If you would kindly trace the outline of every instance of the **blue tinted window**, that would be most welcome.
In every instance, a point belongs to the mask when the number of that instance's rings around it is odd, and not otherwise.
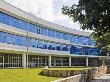
[[[83,37],[82,36],[78,36],[77,43],[79,44],[83,44]]]
[[[34,39],[30,39],[30,45],[28,46],[32,47],[36,47],[36,40]]]
[[[21,29],[28,31],[29,27],[29,24],[27,22],[23,21],[21,23]]]
[[[61,51],[61,45],[60,44],[56,44],[56,50]]]
[[[43,35],[47,35],[47,29],[42,27],[41,28],[41,34]]]
[[[61,35],[63,35],[63,39],[68,40],[68,34],[64,33]]]
[[[13,36],[10,34],[6,34],[6,43],[13,44]]]
[[[4,32],[0,32],[0,42],[4,42],[3,43],[6,41],[6,34]]]
[[[36,26],[37,30],[37,32],[35,33],[40,34],[41,32],[41,28],[38,26]]]
[[[56,48],[56,47],[55,43],[51,43],[52,45],[52,50],[55,50]]]
[[[55,37],[55,31],[53,30],[48,29],[48,36]]]
[[[56,32],[56,38],[57,38],[61,39],[62,37],[62,33],[57,31]]]
[[[30,24],[29,25],[29,31],[36,33],[37,29],[35,26],[36,25]]]
[[[44,46],[44,49],[48,49],[48,42],[45,41],[44,44],[43,48]]]
[[[43,49],[44,42],[39,40],[38,43],[38,48],[42,48]]]
[[[3,23],[3,14],[4,13],[0,12],[0,23]]]

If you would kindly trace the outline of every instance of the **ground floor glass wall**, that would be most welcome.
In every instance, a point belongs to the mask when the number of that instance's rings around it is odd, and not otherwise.
[[[4,55],[0,54],[0,68],[3,68],[3,56]]]
[[[71,58],[71,65],[74,66],[86,66],[86,58]]]
[[[33,55],[29,55],[28,58],[28,67],[37,67],[48,66],[48,57],[46,56],[39,56]]]
[[[6,67],[10,67],[8,68],[13,67],[22,67],[22,55],[20,54],[15,54],[7,53],[9,54],[5,53],[0,53],[0,66],[1,68]]]
[[[69,66],[69,58],[67,57],[52,57],[51,62],[51,66]]]
[[[89,66],[98,66],[99,65],[99,59],[97,58],[89,58],[89,61],[88,59]],[[101,61],[100,61],[101,64],[103,62]]]

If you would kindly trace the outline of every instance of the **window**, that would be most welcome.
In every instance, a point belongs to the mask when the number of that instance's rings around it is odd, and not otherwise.
[[[64,33],[62,33],[63,37],[63,39],[68,40],[68,34]]]
[[[13,36],[10,34],[6,34],[6,43],[11,44],[13,44]]]
[[[56,38],[62,39],[62,33],[57,31],[56,32]]]
[[[40,34],[41,32],[41,30],[39,26],[36,26],[37,30],[37,32],[35,33]]]
[[[53,37],[55,37],[55,31],[53,30],[48,29],[48,36]]]
[[[56,44],[56,50],[61,51],[61,45],[60,44]]]
[[[48,49],[51,50],[52,50],[52,43],[50,42],[48,42]]]
[[[21,29],[28,31],[29,27],[29,24],[27,22],[23,21],[21,23]]]
[[[36,28],[33,24],[29,24],[29,31],[32,32],[36,33],[37,29]]]
[[[28,46],[32,47],[36,47],[36,40],[34,39],[30,39],[30,45]]]
[[[44,42],[40,40],[38,42],[38,48],[44,49],[43,48]]]
[[[6,41],[6,34],[4,32],[0,32],[0,42],[5,43]]]
[[[48,49],[48,42],[44,41],[44,47],[43,45],[44,49]]]
[[[42,35],[46,35],[47,37],[47,29],[43,27],[41,27],[41,33]]]
[[[79,44],[83,44],[83,37],[82,36],[78,36],[77,43]]]
[[[0,12],[0,23],[3,23],[3,14],[4,13]]]
[[[77,44],[78,44],[78,36],[76,36],[72,35],[71,37],[70,35],[70,39],[72,43]]]

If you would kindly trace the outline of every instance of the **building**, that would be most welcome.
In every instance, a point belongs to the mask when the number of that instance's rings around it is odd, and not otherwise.
[[[0,68],[11,68],[24,67],[22,68],[30,67],[34,67],[47,66],[51,67],[66,66],[93,66],[98,65],[99,61],[99,59],[104,57],[105,56],[100,56],[100,51],[99,49],[95,47],[95,41],[90,37],[90,33],[82,31],[80,31],[68,28],[55,24],[52,23],[36,17],[15,7],[1,0],[0,1]]]

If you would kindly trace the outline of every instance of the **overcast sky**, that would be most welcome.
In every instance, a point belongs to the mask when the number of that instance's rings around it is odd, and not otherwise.
[[[61,13],[61,9],[63,6],[64,5],[69,5],[71,6],[73,4],[77,4],[78,2],[78,0],[3,0],[21,9],[34,15],[38,17],[54,23],[70,28],[81,30],[79,25],[77,24],[79,23],[73,23],[73,21],[69,18],[67,18],[69,17],[62,14]]]

